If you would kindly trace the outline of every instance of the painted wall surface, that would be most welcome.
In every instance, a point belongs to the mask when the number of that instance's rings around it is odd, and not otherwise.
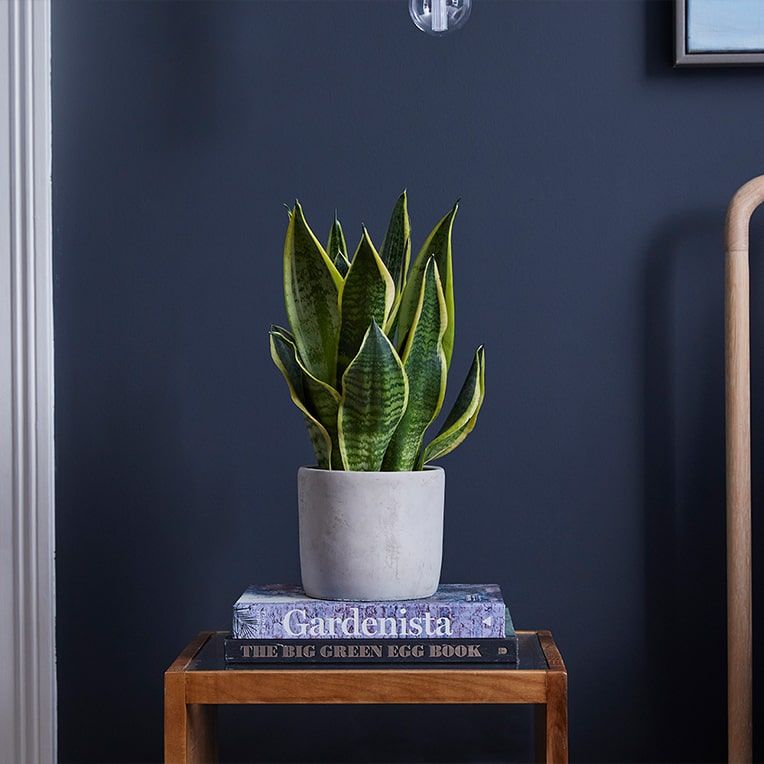
[[[379,240],[396,195],[407,186],[416,242],[457,197],[463,198],[455,233],[457,332],[451,398],[478,343],[486,343],[488,392],[480,423],[468,443],[445,461],[448,475],[444,581],[501,583],[519,628],[552,628],[570,671],[571,753],[576,761],[719,761],[725,754],[722,289],[722,232],[726,202],[739,184],[764,170],[764,70],[673,70],[671,2],[477,1],[468,27],[450,39],[432,39],[415,30],[402,2],[65,2],[53,3],[53,45],[57,471],[58,638],[61,759],[66,762],[157,761],[162,755],[162,671],[197,630],[227,627],[231,604],[248,583],[298,579],[296,469],[311,460],[308,436],[267,353],[266,327],[284,319],[280,282],[285,203],[298,196],[323,236],[336,206],[354,241],[364,221]],[[528,756],[528,712],[501,708],[297,708],[225,709],[221,719],[222,755],[228,761],[485,761]],[[754,491],[761,492],[764,356],[754,348]],[[754,301],[754,337],[764,337],[764,299]],[[764,271],[754,259],[753,290],[764,294]],[[762,219],[754,223],[753,247],[764,248]]]

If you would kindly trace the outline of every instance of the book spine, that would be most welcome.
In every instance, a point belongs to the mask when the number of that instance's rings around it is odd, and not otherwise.
[[[404,606],[395,602],[361,603],[316,600],[312,602],[253,604],[234,608],[232,634],[237,639],[425,639],[435,638],[476,639],[504,638],[505,634],[505,606],[503,602],[409,602]]]
[[[253,640],[225,639],[225,659],[227,664],[376,664],[484,663],[516,663],[518,659],[518,644],[516,638],[502,639],[469,640],[457,639],[399,640],[395,639],[373,640],[334,639],[330,640]]]

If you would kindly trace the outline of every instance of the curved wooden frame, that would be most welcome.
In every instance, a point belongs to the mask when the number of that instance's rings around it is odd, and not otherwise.
[[[752,761],[752,622],[751,575],[751,458],[750,435],[750,327],[749,304],[749,223],[754,212],[764,201],[764,174],[743,185],[734,195],[729,205],[726,222],[726,238],[725,275],[726,281],[725,322],[727,526],[727,607],[728,629],[728,759],[735,764],[746,764]]]

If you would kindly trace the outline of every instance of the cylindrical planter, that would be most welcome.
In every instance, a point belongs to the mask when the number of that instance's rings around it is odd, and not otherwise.
[[[334,471],[302,467],[298,475],[300,557],[303,588],[309,596],[324,599],[369,601],[425,598],[433,594],[439,583],[442,557],[445,474],[442,468],[435,467],[409,472],[368,472]]]

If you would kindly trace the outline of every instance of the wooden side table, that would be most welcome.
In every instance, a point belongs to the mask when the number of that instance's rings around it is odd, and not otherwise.
[[[165,762],[172,764],[183,762],[213,762],[217,760],[216,705],[228,704],[535,704],[539,761],[555,764],[567,764],[568,758],[567,672],[550,631],[519,632],[519,664],[455,664],[440,666],[357,666],[350,668],[315,666],[226,668],[223,656],[223,632],[202,632],[188,645],[165,673],[165,708],[164,731]]]

